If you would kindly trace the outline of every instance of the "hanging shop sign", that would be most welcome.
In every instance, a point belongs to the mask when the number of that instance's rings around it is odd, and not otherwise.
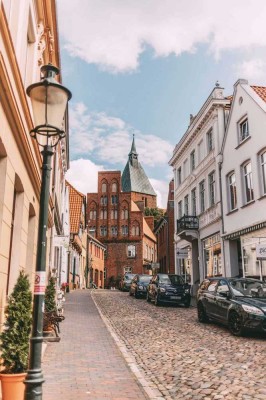
[[[257,259],[266,259],[266,244],[257,244],[256,247],[256,253]]]

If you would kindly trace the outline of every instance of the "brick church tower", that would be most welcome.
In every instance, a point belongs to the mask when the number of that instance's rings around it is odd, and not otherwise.
[[[144,217],[144,207],[156,207],[156,194],[149,181],[141,165],[138,160],[138,155],[136,151],[134,136],[128,160],[122,175],[120,171],[102,171],[98,173],[98,193],[87,193],[87,219],[89,232],[94,234],[96,238],[106,245],[106,258],[105,263],[106,273],[106,277],[105,281],[107,286],[127,272],[138,273],[148,273],[148,265],[153,262],[157,262],[157,258],[156,238],[153,232],[153,217]]]

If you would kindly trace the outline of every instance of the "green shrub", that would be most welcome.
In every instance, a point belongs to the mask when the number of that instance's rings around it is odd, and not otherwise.
[[[5,368],[4,373],[21,373],[27,371],[29,351],[29,339],[31,330],[32,318],[32,295],[28,278],[23,272],[20,272],[17,282],[12,293],[9,297],[6,312],[7,317],[4,325],[4,329],[0,336],[0,345],[2,364]]]

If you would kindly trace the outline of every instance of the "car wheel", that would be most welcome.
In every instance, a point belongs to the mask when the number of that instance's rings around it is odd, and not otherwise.
[[[151,302],[151,299],[148,292],[147,291],[147,295],[146,298],[147,302]]]
[[[197,308],[198,314],[198,318],[199,322],[204,323],[208,322],[208,318],[204,307],[202,303],[200,303],[202,302],[198,303]]]
[[[158,298],[158,293],[155,297],[155,299],[154,303],[156,306],[160,306],[161,303],[160,302]]]
[[[235,311],[233,311],[229,313],[228,324],[230,332],[235,336],[241,336],[243,333],[243,324],[242,317]]]
[[[190,298],[186,299],[186,301],[184,303],[185,308],[189,308],[191,303],[191,298]]]

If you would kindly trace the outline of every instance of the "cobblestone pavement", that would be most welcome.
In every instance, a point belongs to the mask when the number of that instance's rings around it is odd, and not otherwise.
[[[232,400],[240,399],[245,400],[266,399],[266,338],[259,335],[251,335],[239,338],[232,336],[225,327],[212,324],[198,324],[195,307],[185,308],[181,307],[157,307],[151,303],[131,297],[126,293],[116,291],[98,290],[93,292],[93,298],[104,316],[108,319],[109,323],[135,359],[139,367],[144,373],[146,379],[152,382],[153,387],[159,389],[164,399],[215,400],[221,399]]]
[[[113,339],[102,320],[94,303],[91,298],[90,291],[77,290],[68,294],[65,306],[65,313],[66,319],[61,324],[61,341],[57,343],[48,343],[45,353],[42,367],[45,380],[43,387],[43,400],[126,400],[143,400],[147,399],[142,388],[137,381],[135,376],[130,370]]]

